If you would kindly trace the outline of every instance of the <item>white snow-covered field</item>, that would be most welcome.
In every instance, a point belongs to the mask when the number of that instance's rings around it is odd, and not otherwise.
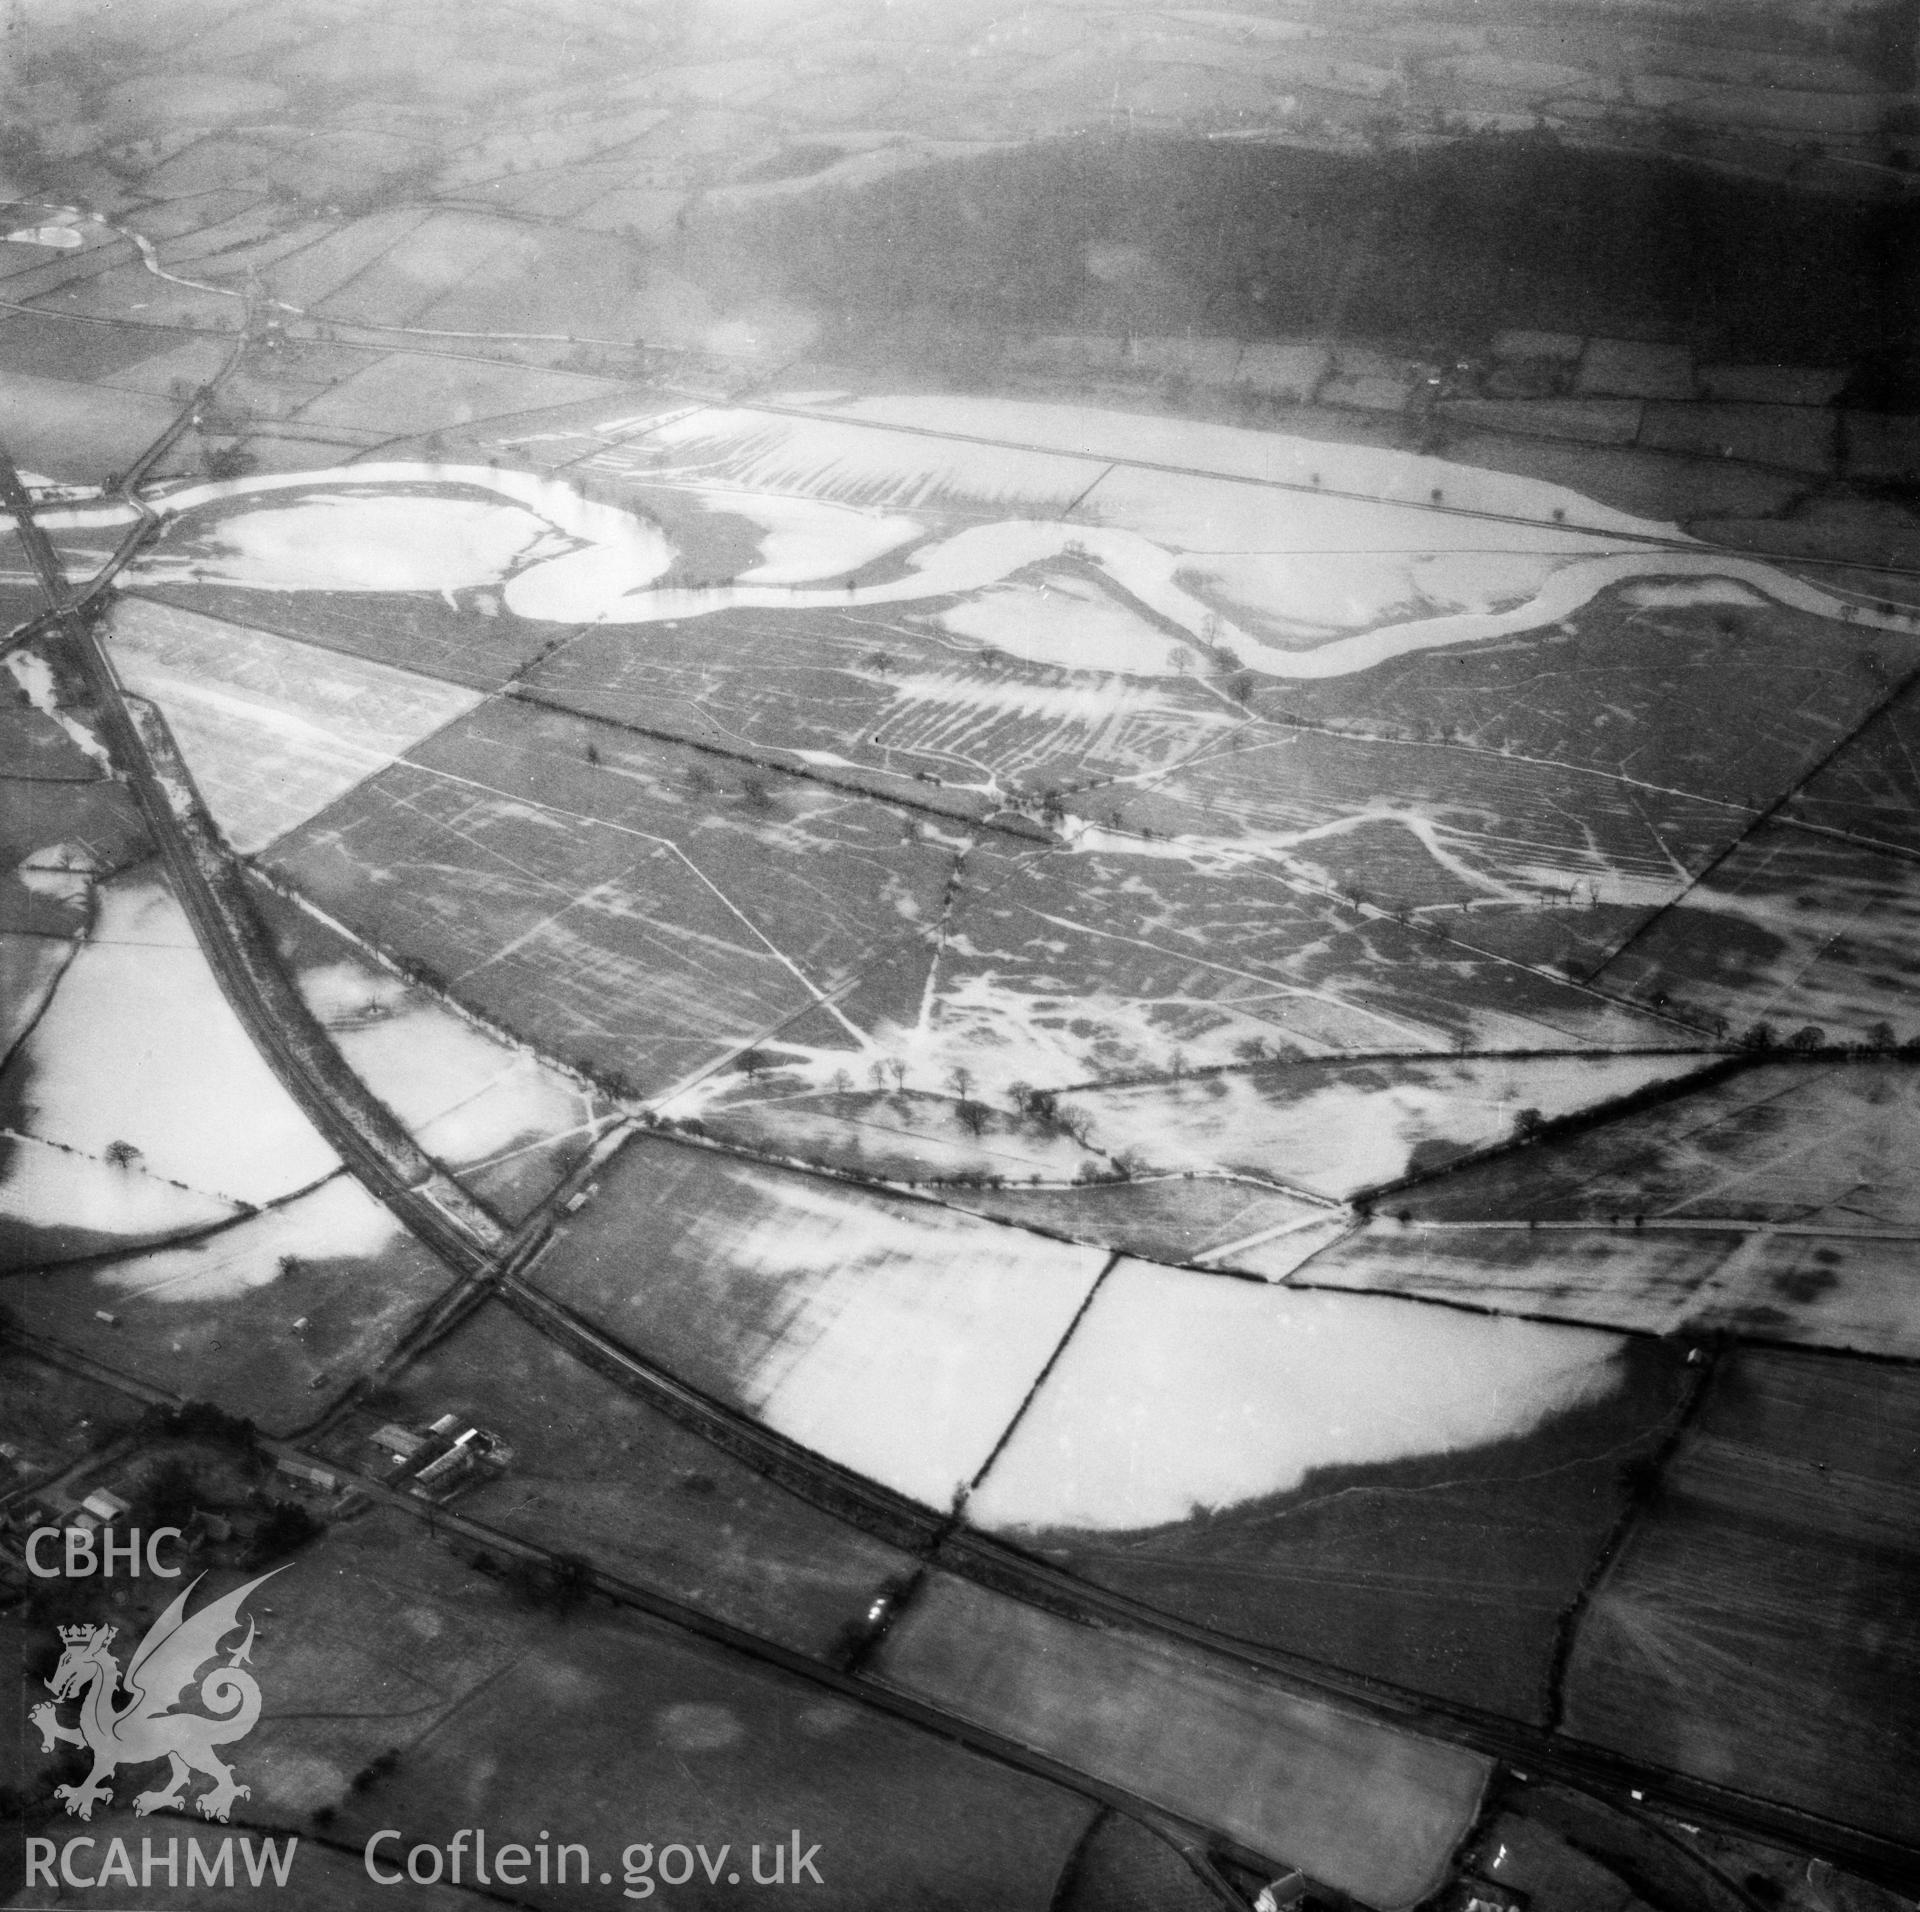
[[[23,1051],[31,1073],[24,1094],[32,1106],[31,1133],[100,1159],[114,1142],[129,1144],[149,1172],[218,1199],[260,1205],[318,1181],[339,1167],[339,1159],[275,1078],[232,1013],[170,892],[152,878],[134,877],[100,887],[94,932],[75,957]]]
[[[1905,1233],[1820,1235],[1736,1224],[1717,1230],[1696,1220],[1692,1227],[1638,1227],[1581,1221],[1479,1227],[1470,1222],[1406,1229],[1378,1223],[1351,1236],[1314,1264],[1313,1280],[1325,1288],[1375,1295],[1411,1296],[1461,1306],[1670,1337],[1752,1333],[1757,1319],[1775,1340],[1911,1360],[1920,1357],[1920,1317],[1913,1304],[1912,1241]]]
[[[1619,1335],[1367,1297],[1301,1292],[1127,1261],[1110,1274],[1010,1440],[969,1502],[969,1518],[992,1531],[1060,1527],[1116,1530],[1148,1527],[1296,1489],[1314,1469],[1452,1452],[1526,1433],[1556,1413],[1601,1397],[1615,1385]]]
[[[481,700],[481,692],[138,598],[117,603],[111,625],[113,663],[125,686],[159,705],[203,795],[229,841],[244,854],[262,848]]]
[[[776,396],[769,400],[843,420],[1092,459],[1124,467],[1165,467],[1164,477],[1186,473],[1318,486],[1353,496],[1348,502],[1424,504],[1437,486],[1453,506],[1538,520],[1550,528],[1554,509],[1564,510],[1569,524],[1600,532],[1671,534],[1675,528],[1606,507],[1566,487],[1381,447],[1340,443],[1174,417],[1023,400],[951,395],[859,398],[826,404]]]
[[[905,1211],[825,1186],[747,1176],[738,1210],[715,1204],[695,1217],[686,1251],[785,1286],[777,1328],[738,1385],[768,1424],[830,1458],[934,1507],[946,1507],[986,1460],[1084,1300],[1105,1258],[1100,1250],[1053,1243],[943,1210]]]
[[[1599,1056],[1383,1063],[1342,1068],[1235,1072],[1075,1095],[1062,1100],[1090,1118],[1090,1140],[1112,1154],[1127,1150],[1159,1170],[1250,1171],[1336,1197],[1401,1176],[1423,1143],[1478,1147],[1509,1137],[1522,1109],[1549,1119],[1606,1101],[1700,1067],[1698,1058],[1682,1055]]]
[[[1061,574],[1045,580],[1011,581],[986,588],[938,617],[940,628],[1025,662],[1048,664],[1084,673],[1114,672],[1155,678],[1179,673],[1180,637],[1151,622],[1088,580]]]
[[[163,1248],[115,1262],[94,1274],[101,1289],[130,1303],[194,1303],[230,1299],[279,1279],[288,1256],[298,1261],[371,1259],[400,1237],[403,1232],[396,1218],[344,1172],[303,1196],[199,1242]]]
[[[221,1222],[241,1212],[234,1203],[161,1179],[138,1162],[112,1163],[29,1136],[9,1133],[6,1166],[0,1173],[0,1214],[41,1227],[62,1227],[109,1235],[156,1237],[185,1233]]]
[[[295,979],[306,1001],[326,1026],[350,1069],[404,1122],[427,1151],[458,1170],[477,1167],[565,1135],[598,1132],[587,1094],[534,1055],[504,1044],[386,974],[359,963],[341,962],[302,970]]]

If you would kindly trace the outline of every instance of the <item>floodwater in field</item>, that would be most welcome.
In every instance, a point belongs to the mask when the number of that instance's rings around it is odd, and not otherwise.
[[[313,1191],[202,1241],[157,1250],[112,1265],[98,1272],[95,1279],[124,1302],[195,1303],[233,1298],[280,1278],[289,1262],[372,1259],[403,1233],[397,1219],[344,1172]]]
[[[970,1518],[987,1528],[1137,1529],[1297,1489],[1313,1470],[1453,1452],[1528,1433],[1551,1415],[1599,1398],[1616,1386],[1619,1335],[1378,1298],[1303,1292],[1129,1262],[1110,1275],[969,1505]]]
[[[150,1237],[182,1234],[227,1220],[238,1212],[232,1203],[184,1187],[148,1172],[139,1162],[112,1163],[28,1136],[8,1133],[0,1185],[0,1214],[40,1227],[82,1230],[99,1234]]]
[[[1081,667],[1178,675],[1180,636],[1212,663],[1289,679],[1334,678],[1422,650],[1530,631],[1570,616],[1606,587],[1654,580],[1667,589],[1742,589],[1817,615],[1906,630],[1920,619],[1837,596],[1757,561],[1707,549],[1670,526],[1609,509],[1561,487],[1386,449],[1335,445],[1237,428],[1004,401],[864,400],[833,416],[720,409],[669,420],[644,437],[668,463],[645,467],[648,484],[681,487],[757,524],[758,550],[727,579],[663,584],[680,553],[645,514],[585,498],[560,480],[488,466],[388,462],[192,485],[153,501],[174,529],[128,573],[149,584],[197,581],[273,591],[496,591],[514,615],[556,623],[658,623],[734,609],[854,609],[988,593],[971,635],[1004,629],[1016,573],[1062,561],[1103,574],[1175,640],[1169,647],[1116,637],[1110,613],[1069,590],[1054,605],[1085,646],[1059,639]],[[110,522],[118,506],[49,511],[50,528]],[[957,509],[976,521],[952,530]]]
[[[362,965],[343,962],[305,970],[296,978],[303,996],[328,1030],[349,1068],[404,1122],[430,1154],[456,1168],[473,1167],[515,1149],[594,1128],[589,1098],[552,1067],[481,1032],[452,1013],[411,992],[397,979]]]
[[[77,250],[85,245],[85,235],[71,226],[61,225],[43,225],[36,227],[19,228],[4,235],[4,243],[28,245],[63,250]]]
[[[13,1070],[25,1070],[20,1094],[31,1110],[22,1126],[35,1136],[99,1159],[121,1158],[156,1176],[222,1200],[261,1204],[316,1182],[340,1167],[337,1156],[275,1078],[229,1007],[175,900],[159,882],[135,877],[100,886],[94,929],[68,968]],[[51,1223],[71,1219],[68,1215],[30,1213],[26,1219]]]
[[[1150,677],[1179,673],[1179,639],[1087,581],[1069,576],[1053,576],[1042,581],[1002,583],[975,594],[938,618],[941,629],[1023,661],[1082,671],[1096,670]]]
[[[685,1249],[704,1264],[777,1295],[737,1380],[745,1399],[769,1425],[822,1454],[933,1506],[944,1507],[986,1459],[1096,1279],[1102,1253],[984,1224],[956,1212],[858,1199],[837,1188],[739,1171],[729,1198],[702,1209],[690,1223]]]
[[[52,719],[76,746],[106,769],[112,768],[104,747],[88,728],[60,705],[53,671],[46,659],[23,646],[8,653],[4,663],[20,690],[34,708]]]
[[[1404,1061],[1306,1073],[1289,1069],[1237,1072],[1076,1094],[1062,1101],[1091,1120],[1090,1140],[1111,1154],[1127,1153],[1159,1170],[1278,1173],[1292,1184],[1340,1197],[1412,1170],[1424,1149],[1458,1154],[1511,1137],[1523,1112],[1549,1119],[1606,1102],[1699,1066],[1699,1059],[1681,1054]]]

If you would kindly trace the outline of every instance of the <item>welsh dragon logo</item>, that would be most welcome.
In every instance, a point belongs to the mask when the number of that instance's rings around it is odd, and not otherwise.
[[[262,1696],[254,1676],[245,1670],[256,1629],[249,1618],[246,1638],[200,1681],[196,1695],[208,1714],[173,1711],[201,1667],[240,1624],[240,1608],[272,1573],[255,1578],[187,1619],[185,1605],[202,1575],[190,1582],[147,1631],[123,1675],[110,1647],[117,1629],[102,1624],[61,1627],[63,1654],[47,1686],[55,1698],[29,1710],[47,1753],[62,1743],[88,1747],[94,1763],[84,1783],[55,1788],[70,1814],[89,1820],[95,1803],[112,1803],[113,1791],[105,1782],[121,1764],[138,1765],[166,1758],[172,1770],[165,1786],[136,1795],[132,1809],[139,1815],[182,1804],[191,1773],[198,1772],[216,1783],[196,1801],[205,1818],[227,1822],[234,1800],[251,1796],[213,1749],[247,1736],[258,1720]],[[79,1708],[78,1728],[59,1723],[58,1704],[74,1698]],[[125,1703],[115,1705],[116,1687],[125,1688]]]

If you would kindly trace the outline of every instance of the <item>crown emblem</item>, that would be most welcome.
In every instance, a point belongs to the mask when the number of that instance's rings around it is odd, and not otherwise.
[[[29,1708],[28,1718],[40,1731],[43,1753],[64,1745],[89,1749],[94,1765],[85,1780],[52,1789],[71,1815],[90,1820],[96,1805],[113,1803],[109,1780],[119,1766],[168,1761],[172,1777],[164,1786],[139,1793],[131,1802],[135,1817],[165,1808],[184,1812],[183,1795],[195,1772],[215,1782],[192,1803],[203,1817],[226,1822],[235,1801],[251,1796],[214,1749],[250,1734],[260,1715],[261,1691],[248,1667],[256,1629],[248,1620],[245,1639],[207,1672],[200,1672],[241,1625],[241,1609],[251,1594],[283,1569],[276,1568],[189,1614],[188,1601],[200,1579],[188,1584],[150,1626],[132,1658],[137,1680],[118,1698],[123,1669],[108,1648],[119,1630],[111,1625],[60,1625],[58,1631],[64,1650],[51,1677],[43,1681],[52,1699]],[[78,1725],[65,1725],[58,1715],[63,1703],[80,1708]],[[204,1711],[181,1707],[190,1694]]]

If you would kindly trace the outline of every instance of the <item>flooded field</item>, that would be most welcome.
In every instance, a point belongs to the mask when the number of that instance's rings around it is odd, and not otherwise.
[[[760,522],[756,556],[729,582],[655,587],[675,566],[674,548],[646,515],[599,504],[564,483],[484,467],[376,462],[329,475],[309,472],[186,487],[163,501],[176,530],[133,575],[158,586],[190,582],[267,591],[485,591],[518,617],[563,623],[657,623],[733,610],[861,609],[975,593],[1046,562],[1079,557],[1162,625],[1267,677],[1343,677],[1408,653],[1539,629],[1576,613],[1600,591],[1641,577],[1731,580],[1804,612],[1908,633],[1920,619],[1848,602],[1767,564],[1697,548],[1672,525],[1627,517],[1564,490],[1413,456],[1160,420],[1148,440],[1129,427],[1125,461],[1111,472],[1097,451],[1104,433],[1118,457],[1117,420],[1072,408],[956,400],[854,405],[851,419],[823,410],[695,411],[646,431],[647,479],[671,486],[678,470],[721,488],[726,509]],[[979,511],[995,505],[1033,512],[940,535],[902,510]],[[1101,654],[1117,628],[1110,617],[1091,624],[1084,668],[1125,669]],[[796,490],[823,502],[808,512],[741,501]],[[905,566],[869,582],[858,576],[897,550]],[[56,513],[56,525],[111,522],[113,513]],[[1203,552],[1219,542],[1252,549],[1231,564]],[[1377,563],[1382,544],[1406,555],[1404,571]],[[1221,477],[1139,468],[1171,460]],[[945,457],[932,463],[918,433],[937,437]]]

